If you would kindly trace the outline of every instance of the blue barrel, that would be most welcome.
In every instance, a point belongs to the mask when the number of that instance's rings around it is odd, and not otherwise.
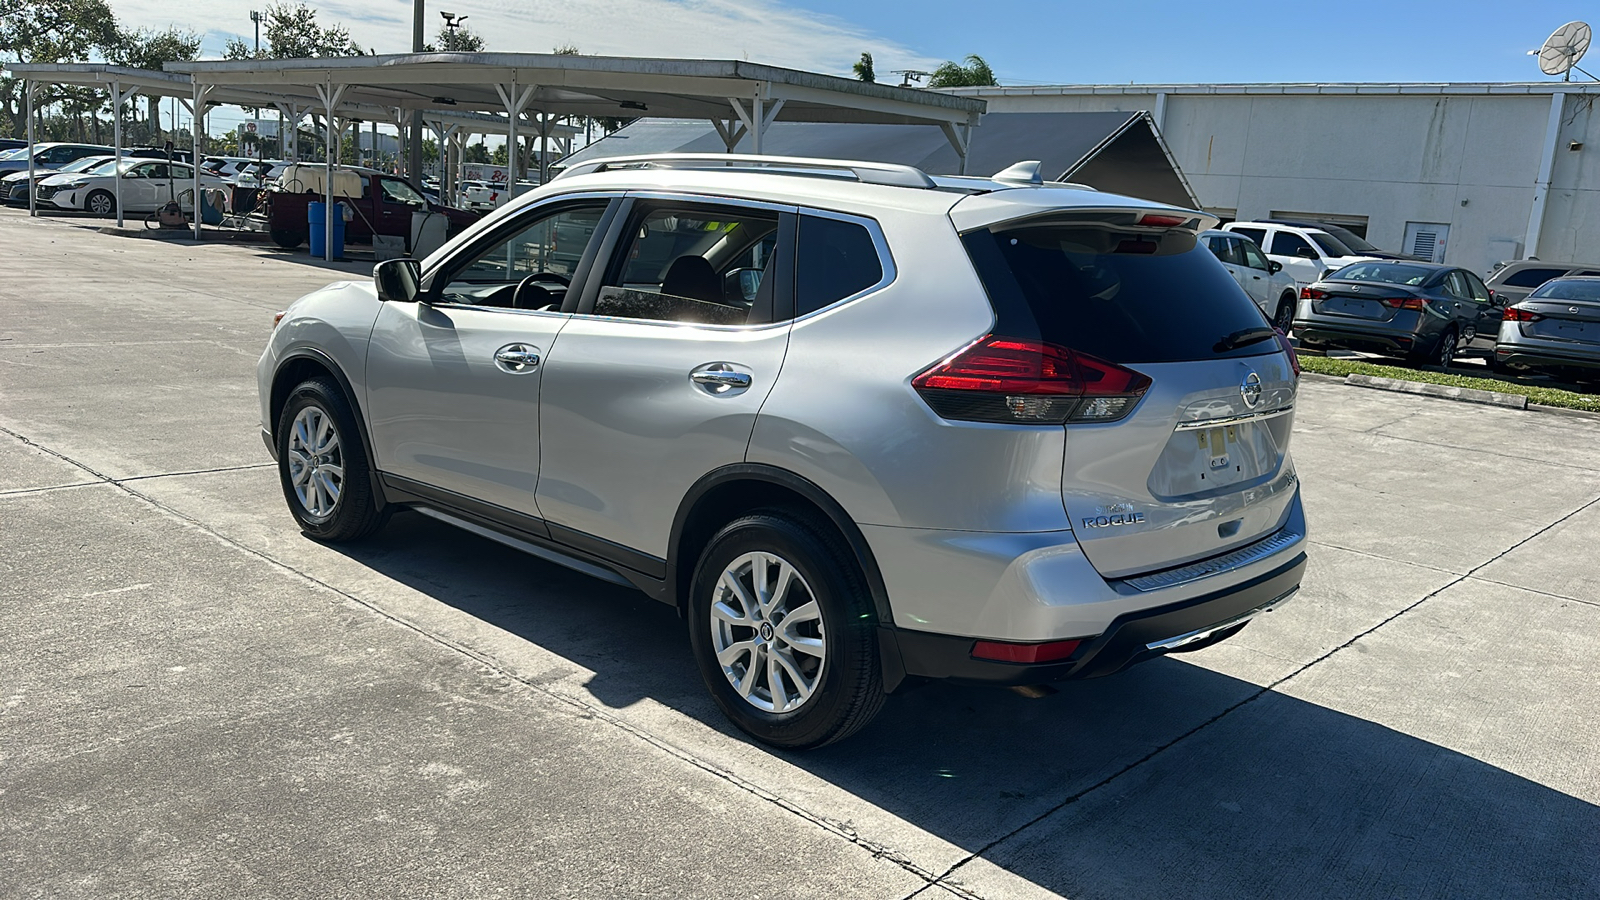
[[[324,240],[325,236],[324,216],[325,204],[319,201],[314,201],[308,204],[309,252],[312,257],[321,258],[325,256]],[[333,258],[343,259],[343,252],[345,223],[342,214],[336,213],[333,219]],[[341,204],[335,204],[336,208]]]

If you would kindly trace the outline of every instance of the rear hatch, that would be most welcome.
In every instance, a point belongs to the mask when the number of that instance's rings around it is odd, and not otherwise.
[[[1287,345],[1218,260],[1195,241],[1200,215],[1152,216],[1138,209],[1117,211],[1065,211],[964,231],[963,240],[996,310],[994,347],[1040,345],[1047,374],[1052,365],[1076,370],[1081,390],[1077,406],[1058,411],[1067,434],[1062,497],[1083,551],[1101,574],[1112,579],[1153,572],[1231,551],[1274,534],[1287,520],[1296,482],[1287,454],[1298,378]],[[1021,396],[1004,396],[1006,407],[1021,417],[1042,408]],[[942,364],[957,368],[985,342]],[[959,386],[959,378],[938,383]]]

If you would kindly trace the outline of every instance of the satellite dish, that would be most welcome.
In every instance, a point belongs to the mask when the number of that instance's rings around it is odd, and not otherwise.
[[[1562,75],[1570,79],[1570,72],[1588,49],[1592,38],[1592,30],[1586,22],[1574,21],[1563,25],[1550,36],[1538,52],[1539,66],[1543,73],[1549,75]]]

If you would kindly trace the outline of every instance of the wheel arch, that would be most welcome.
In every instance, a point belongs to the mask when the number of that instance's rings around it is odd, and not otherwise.
[[[786,506],[808,509],[824,518],[844,539],[869,587],[879,626],[892,625],[892,612],[882,574],[866,539],[844,508],[823,489],[802,476],[774,466],[744,462],[716,469],[701,478],[688,490],[675,515],[668,548],[667,589],[680,614],[686,614],[690,581],[700,553],[720,526],[753,509]]]
[[[329,355],[315,348],[302,347],[286,352],[274,371],[269,400],[269,423],[274,449],[278,440],[278,422],[289,395],[297,385],[311,378],[326,376],[333,378],[353,410],[361,443],[367,458],[373,497],[380,510],[387,505],[376,458],[366,424],[364,412],[348,377]]]

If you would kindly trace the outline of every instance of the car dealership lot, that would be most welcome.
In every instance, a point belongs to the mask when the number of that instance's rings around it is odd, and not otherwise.
[[[0,242],[12,259],[0,288],[0,638],[0,866],[14,896],[982,896],[1581,896],[1600,892],[1600,566],[1600,420],[1493,409],[1309,381],[1303,386],[1294,447],[1316,545],[1302,594],[1225,644],[1033,699],[1009,692],[933,685],[891,699],[883,717],[851,740],[806,754],[778,754],[740,739],[704,694],[675,614],[645,598],[413,515],[400,515],[373,542],[337,549],[308,542],[293,528],[257,430],[253,369],[276,309],[336,276],[296,253],[100,236],[83,220],[38,221],[0,210]]]

